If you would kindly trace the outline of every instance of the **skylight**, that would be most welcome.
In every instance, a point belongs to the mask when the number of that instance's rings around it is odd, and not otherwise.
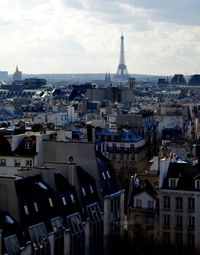
[[[14,224],[14,222],[12,218],[9,216],[7,214],[5,218],[6,222],[6,223],[10,224]]]
[[[48,190],[47,186],[42,183],[43,182],[38,182],[34,183],[36,184],[41,188],[45,190]]]
[[[75,200],[73,194],[70,195],[70,196],[73,203],[75,203]]]
[[[66,202],[65,197],[62,197],[63,205],[66,206]]]

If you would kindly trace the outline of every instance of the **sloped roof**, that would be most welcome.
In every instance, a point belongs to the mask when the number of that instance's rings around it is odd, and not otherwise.
[[[71,185],[68,181],[62,174],[58,173],[56,174],[55,175],[55,181],[58,198],[59,207],[63,216],[66,216],[72,214],[76,212],[80,212],[81,210],[80,202],[79,201],[76,191],[75,187]]]
[[[28,156],[32,156],[36,155],[36,136],[27,136],[23,138],[23,139],[15,150],[14,153],[16,155]],[[30,143],[30,148],[28,148],[24,145],[28,142]]]
[[[1,134],[0,135],[0,155],[4,155],[7,156],[12,154],[12,151],[11,146],[9,142],[6,137]]]
[[[101,189],[103,196],[110,195],[119,191],[122,190],[119,180],[110,163],[109,160],[102,155],[98,152],[96,152],[96,158],[99,176],[100,179]]]
[[[50,224],[49,220],[59,214],[55,193],[42,179],[41,175],[32,176],[17,180],[16,180],[15,184],[19,202],[21,218],[24,226],[28,226],[33,225],[40,222],[45,222],[48,230],[50,230]],[[28,213],[26,214],[25,205]]]
[[[85,207],[90,204],[97,202],[98,204],[100,201],[100,199],[97,190],[96,186],[95,179],[87,173],[84,169],[79,166],[77,166],[77,174],[79,185],[79,192],[81,199],[82,206]]]
[[[169,185],[169,181],[168,183],[169,178],[173,178],[178,179],[177,185],[175,189],[186,190],[194,190],[195,186],[194,180],[200,175],[200,170],[197,168],[188,163],[184,163],[170,162],[169,166],[168,171],[167,177],[164,179],[163,186],[162,188],[165,189],[170,188]]]

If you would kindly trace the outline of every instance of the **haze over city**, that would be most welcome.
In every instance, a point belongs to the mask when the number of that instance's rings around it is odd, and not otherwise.
[[[16,64],[25,73],[103,73],[108,72],[115,73],[119,62],[120,38],[123,31],[125,42],[125,48],[126,62],[129,73],[152,74],[167,75],[177,73],[191,74],[199,72],[200,38],[200,2],[196,0],[169,1],[159,0],[123,0],[50,0],[10,0],[6,1],[0,0],[1,8],[0,7],[1,46],[0,63],[1,69],[13,74]]]

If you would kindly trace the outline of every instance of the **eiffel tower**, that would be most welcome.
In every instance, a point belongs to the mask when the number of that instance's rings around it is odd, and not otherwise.
[[[126,64],[125,63],[124,45],[124,37],[122,33],[121,37],[121,41],[120,54],[120,58],[119,63],[116,74],[115,74],[114,78],[120,80],[128,80],[129,78],[129,76]]]

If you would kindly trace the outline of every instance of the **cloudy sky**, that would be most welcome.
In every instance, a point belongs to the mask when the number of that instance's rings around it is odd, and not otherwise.
[[[176,73],[182,73],[187,74],[200,73],[200,0],[194,0],[0,0],[0,70],[7,70],[10,74],[14,71],[16,64],[25,73],[95,73],[116,72],[119,60],[120,38],[122,31],[125,37],[125,55],[129,73],[170,75]]]

